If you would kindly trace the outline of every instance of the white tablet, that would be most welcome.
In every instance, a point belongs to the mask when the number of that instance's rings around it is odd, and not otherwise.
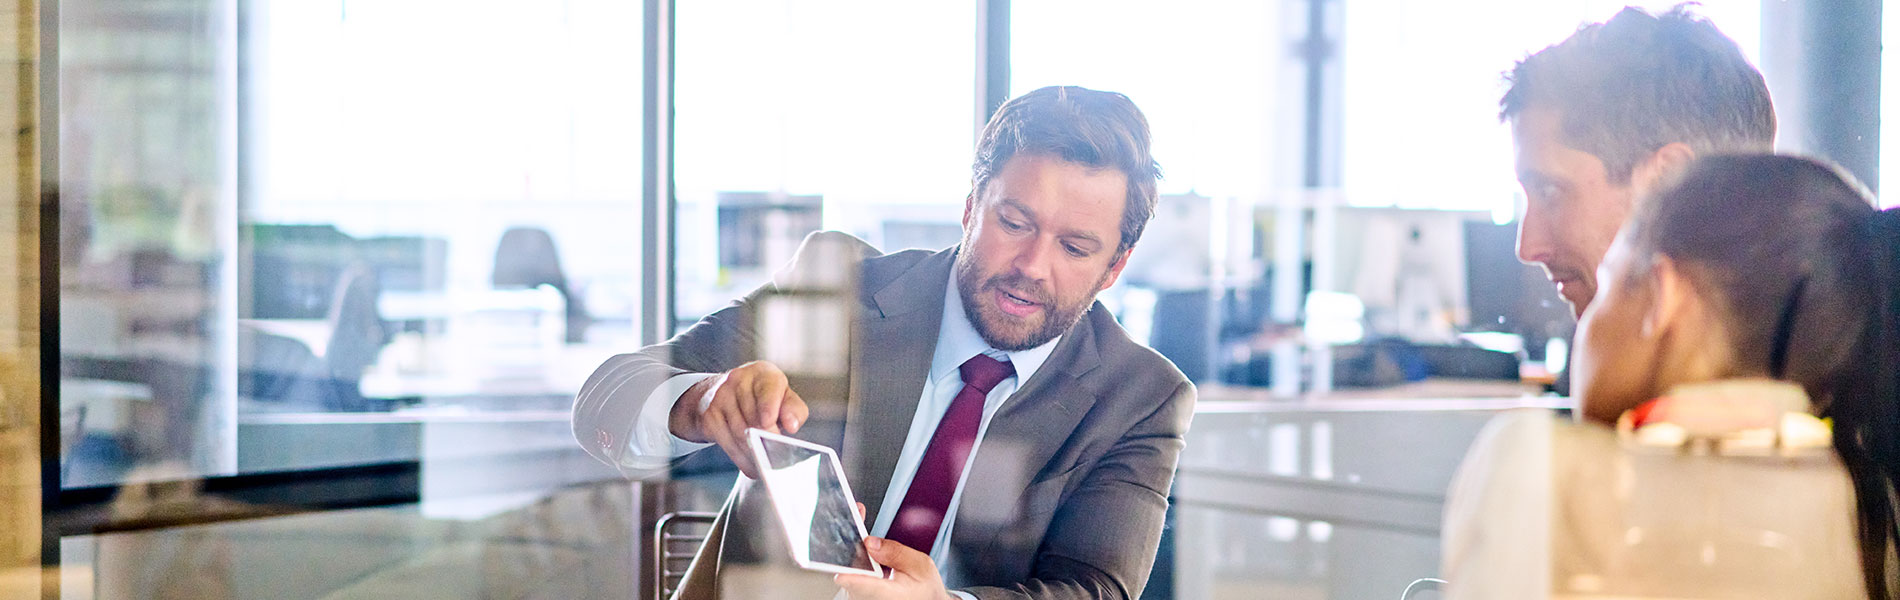
[[[864,543],[869,534],[855,508],[855,501],[835,452],[830,448],[753,428],[747,430],[749,446],[793,557],[801,567],[815,571],[883,576],[883,568],[870,557]]]

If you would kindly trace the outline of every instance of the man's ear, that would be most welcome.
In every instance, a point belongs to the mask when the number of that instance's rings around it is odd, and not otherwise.
[[[961,221],[962,228],[967,232],[975,225],[974,219],[977,213],[976,206],[976,193],[973,189],[966,197],[965,205],[963,211]]]
[[[1118,280],[1120,275],[1126,267],[1130,257],[1134,248],[1132,246],[1127,249],[1119,252],[1109,267],[1107,275],[1103,281],[1102,285],[1098,288],[1097,293],[1105,290],[1114,285]]]
[[[1637,188],[1639,192],[1653,189],[1672,176],[1680,172],[1697,157],[1694,150],[1683,142],[1672,142],[1658,149],[1636,166],[1631,176],[1632,185]]]

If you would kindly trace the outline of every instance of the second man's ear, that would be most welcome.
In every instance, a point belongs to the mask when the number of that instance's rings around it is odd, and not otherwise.
[[[1681,142],[1672,142],[1656,150],[1634,168],[1631,177],[1631,181],[1640,193],[1656,187],[1681,171],[1696,158],[1696,153],[1690,146]]]

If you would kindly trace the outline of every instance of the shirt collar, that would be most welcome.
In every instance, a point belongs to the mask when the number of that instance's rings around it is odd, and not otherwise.
[[[938,339],[931,364],[930,377],[933,381],[948,376],[959,368],[962,363],[978,354],[988,354],[995,358],[1007,358],[1014,368],[1018,382],[1027,382],[1043,365],[1061,340],[1060,336],[1036,347],[1021,351],[1007,352],[995,349],[982,339],[964,310],[953,267],[945,293],[943,313]]]

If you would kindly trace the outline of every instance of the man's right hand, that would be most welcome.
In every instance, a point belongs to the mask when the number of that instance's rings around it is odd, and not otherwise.
[[[689,388],[675,403],[669,417],[669,428],[673,434],[684,440],[718,445],[747,476],[756,479],[758,474],[752,460],[745,432],[749,428],[758,428],[772,433],[795,434],[810,413],[806,404],[790,387],[786,376],[775,364],[756,360],[702,381]]]

